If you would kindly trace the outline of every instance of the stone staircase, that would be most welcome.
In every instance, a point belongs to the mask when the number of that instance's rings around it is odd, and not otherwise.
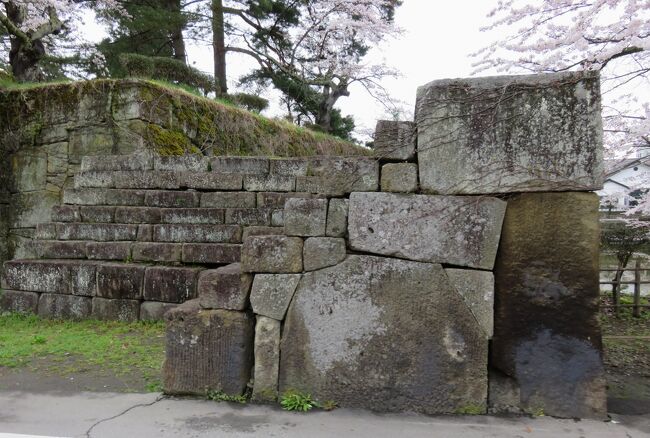
[[[126,321],[160,319],[164,313],[178,304],[199,296],[202,278],[208,283],[214,268],[239,263],[242,240],[249,235],[281,234],[283,230],[283,205],[287,197],[312,197],[310,191],[295,192],[297,181],[302,177],[308,184],[307,159],[281,159],[225,157],[209,159],[201,156],[166,157],[146,155],[84,157],[80,171],[75,177],[75,188],[64,191],[63,204],[53,208],[50,222],[38,225],[32,247],[35,258],[5,262],[0,308],[13,311],[30,311],[45,317],[114,319]],[[371,159],[356,159],[364,167],[377,167]],[[357,173],[359,165],[342,171]],[[323,171],[334,167],[318,162]],[[371,176],[371,184],[377,185],[377,176]],[[337,159],[327,159],[335,168]],[[348,190],[360,184],[354,180]]]

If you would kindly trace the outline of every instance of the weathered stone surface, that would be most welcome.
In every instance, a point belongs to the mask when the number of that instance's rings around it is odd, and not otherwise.
[[[241,227],[234,225],[200,225],[178,224],[166,224],[162,225],[154,225],[153,232],[153,240],[160,242],[199,243],[237,243],[241,242]]]
[[[137,241],[140,242],[149,242],[153,241],[153,225],[143,224],[139,225],[138,224],[137,237]]]
[[[118,207],[115,211],[115,223],[136,224],[158,224],[161,220],[161,209],[149,207]]]
[[[309,160],[309,164],[307,176],[296,176],[296,191],[332,196],[341,196],[356,191],[376,191],[379,186],[379,166],[377,160],[366,158],[342,158],[324,157]]]
[[[510,76],[434,81],[417,89],[416,120],[418,127],[418,156],[421,188],[426,191],[443,194],[477,194],[534,191],[598,190],[603,186],[602,128],[598,74],[587,72],[521,76]]]
[[[245,226],[267,226],[271,225],[271,211],[267,209],[234,208],[236,209],[226,209],[225,219],[225,223],[230,224],[235,224]]]
[[[214,244],[209,243],[205,244],[188,243],[183,245],[182,254],[182,262],[187,263],[212,264],[222,264],[239,262],[241,253],[241,245],[237,244],[222,244],[218,243]]]
[[[479,198],[420,195],[400,195],[384,193],[353,193],[350,197],[348,232],[350,249],[415,260],[449,264],[491,270],[493,266],[497,250],[506,203],[496,198],[483,197]]]
[[[137,234],[137,225],[115,224],[72,223],[61,223],[57,225],[57,239],[62,240],[83,240],[106,241],[131,241],[136,240]]]
[[[149,301],[151,302],[142,302],[140,308],[140,312],[139,316],[141,321],[158,321],[163,320],[166,312],[177,307],[177,304],[157,302]]]
[[[34,234],[34,239],[47,240],[51,240],[56,239],[57,234],[56,231],[56,223],[42,223],[37,225]]]
[[[55,222],[81,222],[81,216],[79,211],[79,207],[75,206],[65,205],[58,206],[58,205],[52,208],[51,220]]]
[[[154,159],[154,169],[163,171],[180,172],[184,171],[201,172],[208,172],[209,163],[208,159],[202,155],[192,154],[193,155],[173,156],[156,156]]]
[[[131,242],[91,242],[86,244],[87,258],[93,260],[118,260],[125,261],[131,257]]]
[[[32,244],[33,250],[38,258],[51,259],[81,259],[86,258],[86,242],[70,241],[64,242],[53,240],[41,240],[37,241],[33,241]]]
[[[96,297],[92,299],[92,310],[91,314],[94,319],[115,321],[130,322],[137,321],[139,318],[140,302],[136,300],[116,299],[108,299]]]
[[[217,269],[202,271],[199,276],[198,285],[198,296],[201,307],[211,309],[244,310],[248,306],[250,289],[253,280],[252,275],[242,272],[240,263],[234,263]]]
[[[492,366],[515,379],[520,389],[521,405],[524,409],[543,409],[546,414],[564,417],[604,417],[606,412],[605,382],[601,354],[601,337],[598,319],[599,285],[599,242],[598,197],[592,193],[567,193],[521,194],[509,200],[495,273],[496,308],[492,355]]]
[[[516,380],[494,369],[489,369],[489,380],[488,413],[492,415],[515,414],[522,414],[524,410],[521,405],[521,393]],[[535,409],[529,409],[529,413],[534,415],[539,414],[539,410]]]
[[[282,192],[258,192],[257,195],[257,208],[276,208],[283,209],[285,205],[286,200],[290,198],[310,198],[313,196],[308,193]]]
[[[95,206],[81,206],[79,208],[81,219],[81,221],[91,223],[110,223],[114,221],[115,213],[115,207]]]
[[[153,159],[151,154],[134,154],[122,156],[117,155],[107,156],[84,156],[81,161],[81,172],[96,171],[129,171],[143,171],[153,169]]]
[[[10,217],[12,220],[9,225],[13,228],[30,228],[35,227],[40,223],[49,222],[51,217],[51,208],[59,204],[59,194],[47,191],[33,192],[19,193],[11,196],[11,203],[15,209]]]
[[[284,223],[286,234],[292,236],[324,236],[326,232],[327,208],[328,203],[327,199],[313,199],[291,198],[285,202]]]
[[[43,318],[64,319],[73,319],[75,320],[89,318],[91,314],[92,299],[89,297],[44,293],[40,295],[38,307],[38,315]]]
[[[308,160],[303,158],[284,158],[280,159],[270,159],[270,173],[277,175],[300,176],[306,176],[308,169]]]
[[[243,181],[244,189],[248,191],[284,191],[289,192],[295,190],[295,177],[284,175],[245,175]]]
[[[274,235],[284,235],[284,227],[250,226],[244,228],[242,236],[242,241],[244,241],[249,237],[255,236]]]
[[[335,265],[343,261],[346,256],[346,246],[345,239],[341,238],[321,237],[310,237],[304,241],[303,255],[304,271],[311,271]]]
[[[89,172],[78,172],[74,177],[74,185],[75,189],[92,188],[115,188],[115,177],[114,172],[91,171]]]
[[[73,295],[86,296],[90,297],[95,296],[97,291],[96,282],[96,276],[97,266],[95,262],[89,261],[78,261],[70,264],[70,275],[71,279],[70,284],[70,291]]]
[[[169,394],[192,394],[203,395],[209,390],[220,391],[230,395],[242,395],[250,378],[253,356],[254,318],[247,313],[224,310],[202,310],[196,300],[184,303],[166,314],[166,357],[163,367],[163,381],[164,391]]]
[[[143,191],[135,190],[109,189],[65,189],[63,196],[63,201],[65,204],[84,205],[101,205],[124,206],[136,206],[143,205],[145,196]]]
[[[38,308],[39,294],[35,292],[5,290],[0,293],[0,310],[2,311],[22,313],[31,313],[36,314]]]
[[[226,208],[256,208],[256,197],[255,193],[245,192],[213,192],[211,193],[203,193],[201,197],[201,207]]]
[[[189,208],[198,207],[200,198],[199,193],[187,191],[188,192],[172,191],[147,191],[145,196],[144,203],[146,206],[157,207]]]
[[[178,189],[180,185],[179,179],[177,174],[173,172],[161,171],[149,171],[145,172],[137,171],[121,171],[113,173],[114,187],[124,189]]]
[[[14,154],[9,157],[11,164],[13,179],[13,183],[11,186],[12,191],[19,192],[24,192],[45,190],[47,170],[47,155],[41,151],[31,149]]]
[[[382,166],[381,177],[381,190],[385,192],[393,192],[412,193],[417,191],[418,182],[417,169],[417,165],[413,163],[390,163]]]
[[[304,274],[288,311],[281,342],[280,393],[290,389],[311,394],[316,400],[336,400],[340,406],[363,408],[381,411],[413,411],[431,414],[460,412],[468,408],[486,410],[488,341],[461,297],[450,284],[444,271],[440,265],[368,256],[349,255],[344,262],[334,267]]]
[[[254,279],[251,294],[251,303],[253,310],[256,314],[261,315],[281,321],[283,320],[289,305],[301,278],[301,274],[257,274]]]
[[[277,400],[278,394],[278,377],[279,371],[280,349],[281,322],[273,319],[262,316],[256,316],[254,352],[254,382],[252,398],[257,401],[266,402],[273,402]]]
[[[242,175],[234,174],[220,174],[209,172],[184,172],[178,175],[181,187],[186,187],[191,189],[212,190],[242,190],[243,186],[243,180]]]
[[[242,247],[241,263],[243,271],[247,272],[290,273],[294,273],[301,272],[303,265],[302,260],[303,240],[297,237],[275,236],[255,236],[247,238]]]
[[[223,209],[207,208],[186,208],[184,209],[163,209],[161,212],[161,222],[173,224],[224,224],[225,214]]]
[[[147,300],[180,303],[191,299],[196,298],[197,288],[197,277],[202,268],[195,268],[158,266],[156,267],[148,267],[145,273],[143,298]]]
[[[452,269],[448,268],[444,270],[457,291],[464,299],[466,304],[469,308],[488,338],[492,338],[493,332],[494,310],[494,276],[491,272],[461,269]]]
[[[116,263],[104,263],[97,266],[97,296],[102,298],[123,299],[138,299],[142,298],[143,281],[144,277],[145,267],[140,265]]]
[[[211,167],[213,172],[228,174],[232,173],[245,175],[250,174],[265,174],[269,173],[269,159],[260,157],[219,157],[212,160]]]
[[[28,291],[39,292],[64,293],[70,293],[70,288],[69,284],[70,272],[69,263],[53,260],[13,260],[4,263],[4,272],[2,284],[3,289]]]
[[[144,242],[133,244],[132,251],[132,257],[134,261],[155,262],[181,262],[182,246],[183,245],[175,243],[163,243]]]
[[[376,126],[374,142],[374,151],[376,156],[383,159],[406,160],[411,160],[415,157],[417,131],[416,124],[412,122],[402,121],[379,120]]]

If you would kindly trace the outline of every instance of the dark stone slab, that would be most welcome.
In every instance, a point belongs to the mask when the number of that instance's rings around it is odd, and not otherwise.
[[[212,264],[227,264],[239,262],[241,257],[241,245],[237,244],[203,244],[189,243],[183,245],[182,261],[185,263]]]
[[[145,321],[163,321],[165,313],[172,309],[176,308],[179,304],[148,301],[150,302],[142,302],[140,309],[140,320]]]
[[[71,319],[76,320],[89,318],[91,316],[92,304],[92,299],[89,297],[44,293],[39,297],[38,311],[38,315],[43,318],[62,319]]]
[[[195,207],[199,207],[199,193],[195,192],[167,191],[147,191],[145,197],[144,203],[146,206],[157,207],[189,208]]]
[[[99,224],[91,223],[61,223],[57,225],[57,239],[62,240],[82,240],[105,241],[131,241],[136,240],[137,234],[137,225],[115,224],[111,224],[103,223]]]
[[[225,213],[223,209],[207,208],[186,208],[184,209],[163,209],[161,212],[161,222],[171,224],[224,224]]]
[[[163,224],[161,225],[155,225],[153,231],[153,240],[159,242],[196,243],[241,243],[241,227],[234,225],[205,225],[177,224]]]
[[[174,243],[162,243],[145,242],[134,244],[132,250],[132,257],[134,261],[155,262],[181,262],[182,246],[183,245]]]
[[[133,322],[139,319],[140,302],[136,300],[118,299],[108,299],[96,297],[92,299],[92,315],[93,319],[128,322]]]
[[[98,266],[97,271],[97,296],[104,298],[121,299],[138,299],[142,298],[143,283],[145,266],[140,265],[113,263],[105,263]]]
[[[376,126],[374,142],[374,151],[376,156],[382,159],[405,160],[410,160],[414,158],[416,149],[417,128],[415,123],[406,121],[399,121],[379,120]]]
[[[495,320],[491,359],[492,365],[515,380],[519,387],[521,408],[528,411],[541,409],[548,415],[564,417],[587,417],[604,418],[606,413],[605,384],[601,353],[601,336],[598,318],[599,284],[599,234],[598,197],[594,193],[566,193],[520,194],[509,200],[495,270]]]
[[[190,394],[203,395],[208,391],[221,391],[229,395],[242,395],[250,379],[253,360],[254,317],[248,313],[223,310],[203,310],[194,299],[168,312],[165,317],[166,323],[166,357],[163,367],[163,383],[165,394]]]
[[[87,255],[88,259],[95,260],[114,260],[125,261],[129,259],[131,255],[131,242],[91,242],[86,243]]]
[[[226,209],[226,224],[235,224],[245,226],[271,226],[271,211],[267,209],[253,208],[237,208],[235,209]]]
[[[181,303],[191,299],[196,298],[197,290],[197,277],[202,268],[189,268],[159,266],[155,267],[147,267],[144,282],[144,298],[145,300]]]
[[[39,292],[59,293],[61,294],[70,293],[70,264],[63,261],[55,260],[12,260],[4,263],[4,272],[2,284],[3,289]]]
[[[161,211],[159,208],[143,207],[117,207],[115,214],[115,222],[127,224],[156,224],[161,222]]]
[[[97,206],[79,206],[80,211],[81,221],[91,223],[110,223],[114,221],[115,213],[115,207]]]
[[[253,279],[253,275],[241,272],[241,265],[238,263],[234,263],[227,266],[212,270],[202,271],[199,276],[198,285],[198,296],[201,307],[209,309],[244,310],[248,305],[251,286]]]
[[[246,272],[279,273],[297,273],[302,271],[303,267],[302,253],[303,251],[303,242],[301,238],[297,237],[289,237],[278,235],[265,235],[263,236],[255,236],[247,238],[242,247],[242,253],[241,257],[242,269]]]
[[[51,220],[54,222],[81,222],[81,217],[78,206],[64,205],[56,206],[52,207]]]
[[[122,206],[136,206],[143,205],[145,195],[143,191],[137,190],[105,189],[100,188],[96,189],[65,189],[63,196],[63,201],[65,204],[82,205],[99,205]]]
[[[32,241],[32,248],[37,257],[47,259],[81,259],[86,258],[86,246],[87,242],[83,241],[67,241],[45,240]]]
[[[36,314],[38,308],[39,294],[35,292],[14,291],[10,290],[5,290],[0,293],[0,310],[4,311],[22,313],[31,313]]]

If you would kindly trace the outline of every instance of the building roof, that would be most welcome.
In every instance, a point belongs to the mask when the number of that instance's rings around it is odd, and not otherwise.
[[[605,160],[604,161],[605,177],[607,178],[618,172],[634,165],[639,164],[647,165],[650,160],[650,157],[644,157],[642,158],[613,159]]]

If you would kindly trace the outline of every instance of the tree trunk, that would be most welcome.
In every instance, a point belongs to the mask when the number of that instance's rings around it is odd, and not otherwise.
[[[224,19],[223,4],[222,0],[212,0],[212,20],[213,42],[214,71],[216,90],[217,95],[226,94],[228,90],[227,85],[226,62],[225,37],[224,26]]]
[[[43,43],[39,40],[35,41],[30,45],[25,44],[23,41],[17,38],[11,38],[11,49],[9,55],[9,60],[14,78],[19,82],[37,82],[43,80],[43,75],[38,65],[45,54],[45,49]]]
[[[179,20],[177,25],[171,31],[169,36],[171,40],[174,60],[175,59],[187,65],[187,60],[186,49],[183,34],[184,23]],[[178,14],[179,18],[181,15],[181,4],[180,0],[172,0],[169,5],[170,9],[174,14]]]
[[[332,131],[331,119],[332,111],[338,99],[343,96],[349,96],[349,91],[347,90],[347,86],[340,86],[333,89],[329,86],[323,86],[322,95],[322,100],[319,106],[318,113],[316,116],[316,124],[320,126],[323,130],[323,131],[328,133]]]

